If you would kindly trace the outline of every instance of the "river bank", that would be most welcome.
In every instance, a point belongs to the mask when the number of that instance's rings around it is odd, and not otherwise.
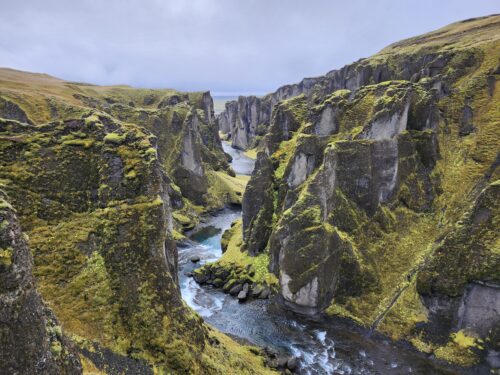
[[[215,261],[222,256],[221,242],[222,234],[230,227],[233,222],[241,217],[241,209],[235,206],[226,208],[203,219],[201,224],[187,235],[189,240],[179,244],[179,282],[182,295],[187,304],[215,328],[233,337],[256,346],[270,348],[283,355],[297,357],[299,361],[298,374],[431,374],[482,373],[482,369],[476,369],[472,372],[451,369],[432,360],[400,343],[395,343],[378,334],[368,335],[368,331],[342,320],[321,316],[316,319],[299,316],[283,309],[273,299],[267,300],[253,299],[241,304],[237,299],[210,285],[199,286],[190,275],[196,269],[207,263]],[[236,173],[250,174],[254,163],[240,151],[232,148],[224,143],[224,148],[233,158],[232,166]]]

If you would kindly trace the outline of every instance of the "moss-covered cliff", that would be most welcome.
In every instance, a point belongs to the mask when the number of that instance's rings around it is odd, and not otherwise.
[[[457,23],[428,34],[393,44],[376,55],[318,78],[308,90],[295,90],[292,98],[274,103],[268,130],[262,140],[256,168],[243,198],[243,247],[250,255],[265,254],[270,258],[270,270],[280,279],[280,299],[288,308],[307,314],[322,312],[348,318],[397,339],[409,340],[418,348],[454,363],[471,364],[478,360],[476,352],[487,347],[491,353],[497,352],[500,290],[500,247],[498,233],[498,154],[500,147],[500,91],[499,86],[500,16],[493,16]]]
[[[203,203],[207,210],[226,203],[219,191],[210,192],[208,178],[212,173],[228,180],[232,177],[214,129],[209,95],[132,89],[118,87],[106,88],[69,83],[44,76],[1,70],[0,95],[10,103],[0,117],[0,181],[18,215],[33,255],[33,271],[39,293],[54,312],[64,333],[79,351],[84,372],[151,374],[176,373],[227,373],[235,369],[242,373],[266,373],[261,357],[207,326],[182,301],[177,284],[177,252],[174,240],[173,206],[193,215],[203,209],[195,205]],[[60,334],[44,337],[33,329],[28,333],[44,344],[39,351],[46,349],[46,343],[64,339]],[[183,185],[182,180],[200,177],[199,184]],[[20,361],[20,373],[34,373]],[[10,326],[11,334],[18,335],[18,327]],[[63,340],[58,350],[66,354]],[[77,363],[68,370],[80,371]]]
[[[9,69],[0,69],[0,117],[17,120],[24,123],[39,124],[47,122],[88,117],[94,114],[107,114],[119,121],[137,125],[149,130],[156,139],[154,142],[157,147],[158,157],[172,182],[170,192],[174,209],[179,210],[193,222],[198,213],[220,208],[228,201],[227,192],[211,189],[210,179],[217,181],[232,179],[234,173],[229,166],[221,145],[213,113],[213,102],[209,93],[184,93],[173,90],[159,90],[137,89],[126,86],[100,86],[64,81],[47,75],[21,72]],[[181,222],[177,229],[182,230]]]
[[[33,262],[26,238],[21,229],[15,211],[4,192],[0,190],[0,343],[0,373],[5,374],[79,374],[82,370],[78,355],[74,347],[63,334],[60,326],[53,313],[43,302],[35,287],[32,271],[33,267]]]

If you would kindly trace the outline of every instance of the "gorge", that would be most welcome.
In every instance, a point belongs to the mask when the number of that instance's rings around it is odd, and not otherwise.
[[[379,53],[316,78],[308,78],[264,96],[240,96],[215,115],[211,93],[96,85],[62,80],[48,75],[0,68],[0,373],[10,374],[407,374],[487,374],[500,372],[500,243],[499,239],[500,61],[500,16],[494,15],[459,22],[430,33],[392,44]]]

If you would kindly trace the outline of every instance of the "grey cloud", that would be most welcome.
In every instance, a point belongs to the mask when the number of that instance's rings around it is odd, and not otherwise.
[[[481,0],[406,1],[390,0],[367,1],[353,0],[338,1],[207,0],[133,0],[129,1],[2,0],[0,7],[0,65],[24,70],[48,73],[65,79],[103,84],[128,84],[141,87],[170,87],[186,90],[210,89],[214,92],[261,93],[271,91],[283,84],[295,82],[304,77],[318,75],[374,53],[392,42],[428,31],[462,19],[494,13],[499,10],[495,1]]]

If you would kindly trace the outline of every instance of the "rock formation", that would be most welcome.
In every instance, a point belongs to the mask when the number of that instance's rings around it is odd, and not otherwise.
[[[487,347],[491,356],[498,352],[499,309],[500,259],[498,251],[498,166],[499,80],[500,16],[492,16],[457,23],[432,33],[393,44],[376,55],[320,77],[282,88],[260,99],[248,98],[254,107],[272,113],[270,120],[254,111],[241,111],[250,102],[240,97],[237,103],[229,103],[218,121],[224,131],[229,129],[235,146],[248,148],[258,126],[267,125],[266,134],[260,141],[258,162],[243,198],[243,247],[251,255],[269,255],[270,269],[279,280],[279,296],[283,305],[304,314],[324,313],[346,317],[398,339],[404,338],[420,349],[455,363],[470,364],[477,361],[478,346]]]
[[[30,321],[20,316],[20,325],[13,327],[10,309],[5,316],[9,336],[1,341],[9,346],[17,336],[21,344],[30,341],[41,344],[25,355],[18,352],[6,366],[10,368],[16,364],[23,373],[34,373],[26,363],[36,356],[45,361],[49,373],[79,373],[79,362],[72,347],[76,347],[85,371],[97,370],[112,374],[193,373],[225,373],[235,368],[247,373],[250,365],[265,373],[258,357],[209,327],[182,302],[177,282],[177,251],[174,239],[176,223],[172,216],[174,207],[186,214],[192,205],[203,203],[210,210],[225,203],[214,198],[227,193],[210,190],[208,180],[215,175],[230,179],[227,162],[215,130],[210,94],[186,94],[165,90],[140,90],[124,87],[102,87],[65,82],[47,76],[1,69],[0,74],[0,95],[15,104],[0,108],[0,130],[0,180],[16,210],[33,255],[33,273],[40,294],[53,311],[58,320],[42,305],[27,270],[13,268],[21,277],[18,288],[8,271],[6,281],[33,300],[8,302],[25,309],[27,313],[39,313]],[[18,250],[28,254],[25,244],[19,242],[20,250],[2,246],[2,259],[16,263]],[[28,257],[21,266],[29,268]],[[62,336],[57,320],[66,336]],[[2,355],[12,353],[2,349]]]
[[[430,51],[424,56],[416,54],[402,52],[401,47],[408,43],[412,43],[412,39],[389,46],[378,54],[369,58],[361,59],[338,70],[333,70],[322,76],[303,79],[300,83],[282,86],[274,92],[261,97],[249,96],[240,96],[237,101],[227,102],[225,110],[217,116],[218,125],[221,131],[230,135],[233,147],[244,149],[256,147],[267,130],[271,122],[271,114],[275,106],[280,101],[304,94],[312,103],[319,103],[327,95],[337,90],[345,89],[351,91],[355,91],[364,86],[392,80],[403,80],[417,82],[426,79],[433,79],[438,90],[444,94],[449,88],[446,83],[432,78],[442,74],[452,59],[457,58],[455,51],[443,49]],[[470,55],[461,55],[461,67],[465,68],[474,63],[474,54],[470,51]],[[390,57],[391,63],[387,64],[387,57]]]
[[[0,190],[0,348],[0,374],[80,374],[82,370],[78,355],[74,347],[64,336],[60,326],[53,313],[43,302],[36,289],[32,272],[33,261],[25,236],[21,231],[14,209],[8,201],[6,195]]]

